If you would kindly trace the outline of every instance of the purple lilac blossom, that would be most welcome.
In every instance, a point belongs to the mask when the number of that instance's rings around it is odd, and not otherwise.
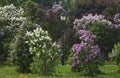
[[[104,16],[103,15],[99,15],[95,14],[97,15],[88,14],[87,16],[84,16],[80,19],[75,19],[74,23],[73,21],[74,27],[76,30],[82,29],[86,29],[90,23],[92,23],[96,21],[98,22],[102,22],[104,20]]]
[[[52,7],[52,11],[55,13],[59,10],[64,10],[63,7],[59,4],[54,4]]]
[[[115,29],[116,28],[120,28],[120,24],[114,24]]]
[[[115,22],[120,23],[120,14],[118,12],[116,15],[115,13],[114,20]]]
[[[93,43],[95,38],[96,38],[96,35],[90,35],[90,32],[86,30],[79,30],[78,32],[81,36],[80,35],[79,39],[85,41],[86,42]]]
[[[91,35],[89,31],[85,30],[78,30],[78,32],[80,35],[79,39],[81,40],[81,43],[75,44],[73,45],[72,49],[74,52],[72,59],[72,64],[73,62],[72,67],[75,67],[75,65],[79,65],[83,63],[81,62],[80,64],[80,60],[81,60],[85,63],[86,65],[88,62],[92,62],[91,61],[96,59],[96,57],[100,54],[100,50],[98,46],[99,45],[93,45],[94,41],[96,37],[96,35]],[[81,54],[81,52],[88,52],[84,55],[82,55]],[[81,58],[81,56],[84,56],[84,58],[81,59]],[[81,55],[80,57],[79,55]]]
[[[115,13],[114,20],[115,24],[111,23],[110,26],[113,28],[120,28],[120,14],[118,12],[116,15]]]

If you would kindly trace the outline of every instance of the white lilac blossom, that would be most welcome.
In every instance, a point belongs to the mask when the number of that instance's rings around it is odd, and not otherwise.
[[[105,17],[103,15],[99,15],[95,14],[97,15],[88,14],[87,16],[84,16],[80,19],[75,19],[74,23],[73,21],[74,27],[76,30],[83,29],[87,29],[88,26],[92,23],[96,21],[99,22],[106,22],[108,24],[112,23],[111,22],[103,18]]]
[[[52,43],[52,41],[48,34],[48,32],[43,30],[43,29],[39,27],[39,28],[34,29],[32,32],[27,31],[26,36],[27,40],[26,43],[27,43],[29,47],[29,51],[32,55],[33,53],[33,63],[31,63],[31,68],[32,68],[31,70],[36,72],[40,72],[36,70],[33,69],[40,69],[38,70],[43,71],[43,67],[44,68],[46,68],[46,66],[49,67],[49,66],[51,63],[53,68],[53,63],[56,63],[57,61],[56,57],[57,58],[58,58],[59,52],[59,46],[58,48],[54,42],[54,46]],[[49,69],[50,73],[51,72],[50,70],[52,69]],[[45,72],[46,70],[46,69],[44,70]],[[48,73],[48,68],[47,70]]]
[[[0,7],[0,19],[8,20],[9,24],[7,27],[7,28],[11,28],[15,26],[19,26],[27,19],[24,17],[23,16],[24,11],[23,8],[19,7],[21,8],[16,8],[12,3],[11,5],[7,5],[3,7]]]
[[[30,49],[29,49],[31,53],[31,54],[36,53],[38,55],[45,52],[47,54],[51,56],[49,57],[52,57],[50,53],[52,50],[50,47],[51,45],[51,47],[55,47],[60,48],[55,44],[56,43],[52,44],[52,39],[48,36],[48,32],[43,30],[41,30],[43,29],[39,27],[39,28],[34,29],[33,32],[29,31],[26,32],[26,35],[28,39],[26,42],[30,47]],[[35,51],[39,49],[40,49],[40,51]]]

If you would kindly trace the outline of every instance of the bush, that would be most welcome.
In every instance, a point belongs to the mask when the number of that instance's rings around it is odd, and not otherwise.
[[[15,64],[16,66],[17,64],[17,71],[19,72],[26,73],[31,72],[30,67],[30,63],[32,63],[33,59],[32,61],[32,56],[34,55],[30,54],[29,49],[29,47],[27,43],[25,43],[26,39],[25,32],[26,34],[25,29],[26,28],[22,29],[19,29],[15,37],[15,39],[14,43],[12,47],[13,47],[12,50],[13,48],[12,52],[13,50],[12,55],[13,61]]]
[[[112,48],[114,47],[114,44],[120,41],[120,36],[119,38],[120,32],[119,28],[112,27],[108,26],[109,25],[105,23],[101,23],[95,22],[89,26],[89,28],[90,32],[96,35],[97,36],[95,42],[95,43],[99,45],[101,51],[103,56],[104,56],[105,59],[108,59],[108,53],[111,52],[112,52]]]
[[[31,69],[33,73],[35,73],[43,75],[48,75],[53,74],[54,71],[55,73],[55,67],[56,67],[58,63],[57,64],[58,53],[59,55],[59,50],[57,46],[53,44],[52,45],[51,39],[48,35],[48,32],[41,29],[42,28],[38,28],[34,30],[32,31],[34,32],[28,32],[26,33],[28,40],[25,42],[30,46],[29,51],[30,49],[31,54],[33,54],[33,63],[31,63],[31,65],[30,69]]]
[[[0,7],[0,32],[2,35],[2,37],[0,39],[0,56],[2,59],[1,60],[2,62],[6,61],[7,57],[10,53],[10,44],[13,39],[15,34],[16,34],[17,30],[17,28],[19,28],[23,22],[24,20],[25,22],[25,17],[24,19],[23,14],[24,12],[22,8],[16,8],[12,3],[11,5],[7,5],[3,7]]]
[[[83,73],[89,75],[93,76],[97,74],[98,72],[99,74],[99,66],[101,63],[100,64],[101,60],[100,54],[100,50],[97,44],[96,46],[94,43],[94,39],[97,37],[95,35],[91,35],[89,31],[83,30],[79,30],[78,32],[80,35],[79,40],[80,38],[81,42],[80,44],[78,43],[79,44],[74,44],[72,48],[74,53],[73,54],[72,64],[71,67],[72,65],[72,70],[81,72],[85,72]]]
[[[104,58],[108,59],[108,52],[112,52],[112,47],[113,49],[114,44],[120,41],[120,37],[119,36],[120,34],[119,23],[117,24],[115,24],[111,22],[110,21],[105,19],[103,15],[94,15],[90,14],[87,16],[82,16],[84,17],[80,19],[76,19],[74,22],[74,27],[76,30],[83,29],[89,30],[91,34],[95,34],[97,36],[95,42],[95,43],[99,45],[100,49],[101,52],[104,57]],[[116,18],[113,19],[116,21],[120,20],[119,19],[119,14],[116,14]]]

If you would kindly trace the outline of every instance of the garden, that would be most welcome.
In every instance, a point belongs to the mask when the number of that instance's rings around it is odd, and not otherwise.
[[[120,0],[0,0],[0,78],[120,78]]]

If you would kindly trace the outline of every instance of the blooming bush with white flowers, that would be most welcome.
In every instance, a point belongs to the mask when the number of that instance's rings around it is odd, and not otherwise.
[[[16,8],[12,3],[11,5],[7,5],[3,7],[0,7],[0,19],[3,19],[8,21],[8,25],[5,27],[10,28],[17,26],[20,26],[22,22],[24,22],[26,18],[24,17],[23,16],[24,11],[23,8],[19,7],[21,8]]]
[[[43,30],[41,29],[43,28],[36,28],[36,29],[32,31],[34,32],[29,31],[29,32],[27,31],[26,35],[28,39],[26,42],[30,47],[29,49],[30,53],[34,55],[33,58],[33,63],[31,65],[31,69],[33,72],[34,73],[46,75],[49,75],[53,73],[54,71],[55,73],[55,68],[57,65],[58,64],[57,61],[58,56],[59,52],[59,46],[56,46],[56,44],[53,44],[51,39],[48,35],[48,32]]]
[[[6,62],[5,58],[6,60],[8,55],[9,55],[10,51],[10,44],[13,39],[14,41],[14,37],[20,27],[24,25],[22,25],[23,23],[26,19],[27,18],[23,17],[24,10],[22,9],[24,8],[16,8],[12,3],[11,5],[7,5],[3,7],[0,7],[0,51],[1,55],[0,56],[2,59],[0,60],[3,60],[3,58]]]

